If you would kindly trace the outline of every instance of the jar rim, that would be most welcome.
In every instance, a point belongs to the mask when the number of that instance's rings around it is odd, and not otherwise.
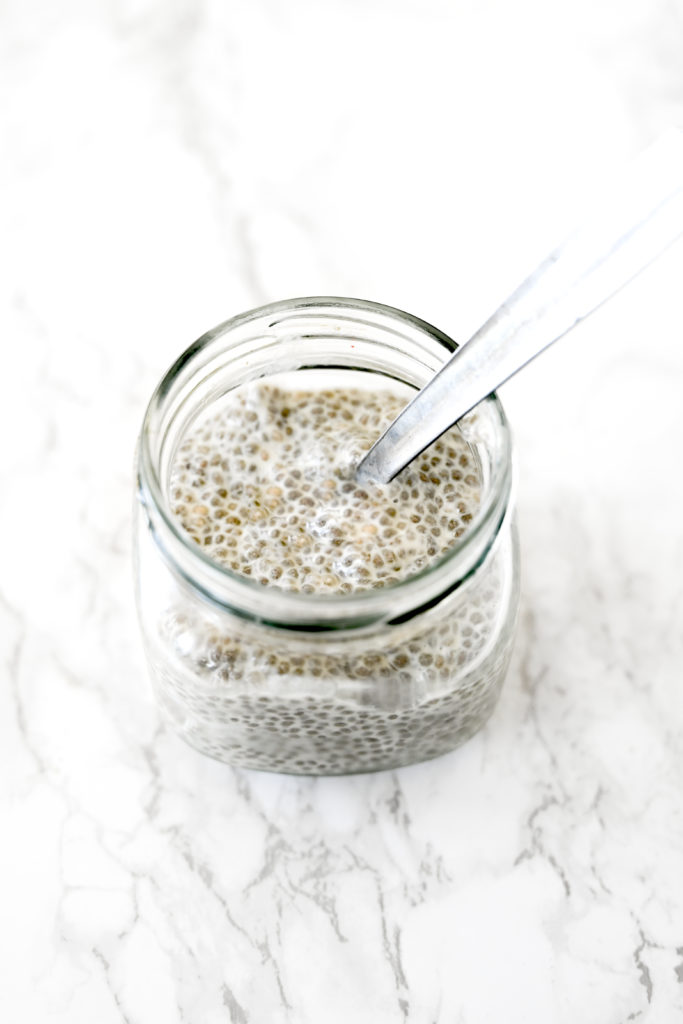
[[[138,498],[144,509],[158,547],[177,575],[209,601],[244,618],[279,627],[311,631],[365,626],[377,621],[399,622],[430,606],[463,583],[481,564],[498,534],[509,505],[512,486],[512,445],[508,419],[495,392],[476,407],[490,410],[500,449],[492,470],[490,484],[468,530],[444,554],[418,572],[380,588],[336,594],[305,593],[269,587],[236,572],[210,558],[186,534],[170,507],[163,487],[155,445],[160,441],[164,409],[180,376],[190,377],[194,366],[231,332],[262,321],[264,329],[274,329],[280,316],[295,314],[345,318],[361,313],[385,328],[393,324],[444,348],[446,359],[458,346],[449,336],[429,323],[395,307],[363,299],[326,296],[314,296],[279,301],[263,305],[230,318],[203,334],[174,361],[156,386],[145,412],[138,444]]]

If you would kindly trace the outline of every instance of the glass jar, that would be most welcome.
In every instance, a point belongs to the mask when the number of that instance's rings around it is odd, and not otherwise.
[[[397,309],[359,300],[311,298],[276,303],[227,320],[186,350],[160,382],[147,409],[138,446],[138,496],[135,537],[137,599],[145,649],[156,694],[164,716],[185,740],[202,752],[243,767],[303,774],[334,774],[384,769],[435,757],[458,746],[484,724],[496,703],[510,656],[518,601],[518,548],[511,498],[511,440],[505,415],[496,396],[489,397],[458,425],[482,472],[481,502],[469,529],[438,561],[412,576],[379,589],[332,595],[283,591],[239,575],[213,561],[185,534],[169,508],[168,481],[174,454],[192,422],[230,390],[251,380],[296,374],[296,383],[314,386],[331,375],[340,386],[424,386],[456,347],[442,332]]]

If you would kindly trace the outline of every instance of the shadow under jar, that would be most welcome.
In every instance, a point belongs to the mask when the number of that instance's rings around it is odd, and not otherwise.
[[[395,391],[405,401],[437,371],[456,346],[447,336],[420,320],[392,308],[361,300],[312,298],[276,303],[233,318],[206,334],[178,359],[158,386],[147,409],[138,446],[138,496],[135,531],[136,588],[144,645],[159,706],[175,730],[199,751],[238,766],[301,774],[337,774],[385,769],[431,758],[456,748],[482,726],[494,708],[510,657],[519,595],[518,546],[511,500],[511,444],[507,421],[497,397],[489,397],[455,427],[476,471],[478,499],[466,531],[458,530],[434,560],[409,576],[350,593],[293,591],[244,575],[207,554],[174,513],[171,495],[172,472],[183,442],[227,400],[255,383],[305,390],[340,388],[346,392]],[[230,493],[231,479],[222,481],[222,493]]]

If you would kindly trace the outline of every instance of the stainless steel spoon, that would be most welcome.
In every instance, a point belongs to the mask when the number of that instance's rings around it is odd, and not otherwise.
[[[357,465],[358,479],[388,482],[438,437],[523,366],[594,311],[683,234],[683,130],[672,130],[657,141],[629,168],[591,219],[550,255],[539,266],[466,343],[460,346],[442,368],[405,408]]]

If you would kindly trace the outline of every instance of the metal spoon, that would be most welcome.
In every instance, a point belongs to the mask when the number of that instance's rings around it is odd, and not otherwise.
[[[438,437],[523,366],[594,311],[683,234],[683,130],[673,130],[663,136],[630,167],[591,219],[550,255],[539,266],[466,343],[462,344],[430,381],[404,409],[358,464],[357,479],[388,482]]]

